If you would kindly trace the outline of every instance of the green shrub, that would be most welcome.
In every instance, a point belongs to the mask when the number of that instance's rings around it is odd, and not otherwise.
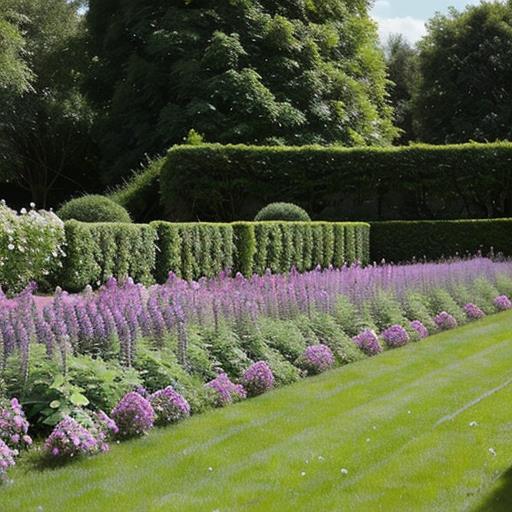
[[[255,218],[255,222],[270,221],[278,221],[301,222],[309,222],[311,219],[307,212],[303,208],[291,203],[278,202],[269,204],[259,211]]]
[[[234,247],[233,242],[233,228],[227,224],[215,224],[199,223],[175,224],[164,222],[155,222],[151,224],[155,229],[158,235],[158,247],[156,269],[156,277],[159,282],[164,282],[171,271],[180,277],[190,280],[202,277],[212,277],[224,270],[229,270],[233,268]]]
[[[163,218],[159,197],[160,197],[160,172],[166,158],[161,158],[149,162],[145,169],[135,175],[122,186],[110,194],[109,198],[123,207],[128,211],[135,222],[147,222]]]
[[[402,147],[358,147],[354,148],[309,146],[297,147],[276,147],[229,145],[176,146],[170,150],[161,172],[161,197],[167,218],[186,220],[230,221],[251,219],[259,209],[271,202],[284,200],[304,208],[314,219],[333,220],[346,219],[351,220],[416,219],[429,218],[438,219],[512,216],[512,144],[507,143],[438,146],[418,145]]]
[[[63,221],[72,220],[76,220],[81,222],[98,223],[104,222],[117,223],[130,223],[131,219],[129,214],[126,209],[107,197],[99,195],[87,195],[79,198],[73,199],[66,203],[58,210],[57,214]]]
[[[150,285],[153,281],[152,275],[155,269],[156,259],[156,246],[157,234],[155,228],[149,225],[126,224],[120,223],[83,223],[75,221],[67,221],[65,225],[67,247],[62,272],[56,276],[57,283],[69,290],[80,291],[87,285],[97,286],[104,283],[111,276],[118,278],[132,277],[135,281]]]
[[[29,212],[22,210],[19,214],[0,201],[0,288],[11,295],[20,291],[32,281],[44,282],[49,274],[56,271],[61,264],[62,248],[65,239],[64,226],[61,220],[51,212],[33,210]]]
[[[376,222],[371,224],[371,260],[378,262],[384,259],[389,262],[397,263],[423,259],[434,260],[444,257],[474,255],[479,252],[486,254],[492,252],[512,256],[512,219],[485,220],[428,221],[390,222]]]

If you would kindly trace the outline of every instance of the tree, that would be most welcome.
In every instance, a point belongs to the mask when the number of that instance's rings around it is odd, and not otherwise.
[[[485,141],[512,139],[512,1],[504,2],[483,2],[480,6],[468,7],[463,13],[452,9],[447,16],[437,15],[428,24],[428,34],[420,44],[419,64],[421,79],[414,101],[414,116],[416,129],[421,140],[437,144],[465,142],[470,140]]]
[[[190,129],[196,129],[209,142],[271,144],[390,144],[397,132],[392,124],[392,113],[387,101],[385,64],[377,43],[376,27],[368,15],[368,0],[170,0],[91,0],[87,17],[90,36],[91,70],[87,91],[101,113],[97,127],[103,155],[103,168],[108,170],[110,179],[115,180],[126,174],[147,156],[163,152],[172,144],[182,142]]]
[[[8,178],[30,193],[31,198],[39,206],[55,205],[72,193],[94,188],[96,162],[95,157],[96,151],[90,135],[93,117],[92,112],[80,91],[82,76],[82,69],[86,67],[84,28],[83,18],[78,12],[79,2],[69,2],[65,0],[11,0],[11,10],[20,22],[20,29],[24,39],[24,60],[33,77],[29,88],[22,94],[13,94],[12,88],[0,91],[0,168]]]
[[[400,137],[396,142],[402,145],[414,140],[415,138],[413,127],[413,110],[412,99],[419,80],[418,59],[417,50],[408,43],[401,34],[390,35],[384,50],[389,78],[391,83],[389,88],[390,102],[394,110],[395,120],[395,124],[401,131]]]
[[[32,76],[29,67],[24,59],[25,55],[25,41],[20,27],[22,20],[13,8],[13,0],[0,0],[0,90],[5,91],[9,91],[15,94],[20,94],[28,90]]]

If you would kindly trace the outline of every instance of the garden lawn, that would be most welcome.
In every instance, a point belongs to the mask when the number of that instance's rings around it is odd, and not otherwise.
[[[512,313],[505,313],[325,374],[232,407],[195,417],[177,426],[155,431],[144,439],[114,446],[109,454],[80,461],[59,469],[35,468],[29,457],[8,475],[14,482],[0,488],[0,510],[4,512],[32,510],[86,512],[105,511],[269,511],[407,511],[510,510],[503,502],[511,495],[512,433]]]

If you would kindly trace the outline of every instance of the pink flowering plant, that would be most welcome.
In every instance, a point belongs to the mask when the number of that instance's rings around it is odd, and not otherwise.
[[[369,356],[374,356],[382,352],[382,347],[379,342],[377,334],[372,330],[366,329],[358,335],[353,338],[354,343],[365,353]]]
[[[452,315],[445,311],[443,311],[437,315],[434,319],[436,326],[441,330],[448,330],[453,329],[457,327],[457,321]]]
[[[156,424],[161,425],[165,425],[177,422],[189,416],[190,416],[190,406],[186,399],[182,395],[177,392],[170,386],[157,391],[150,396],[150,402],[156,414]]]
[[[303,355],[299,359],[298,364],[310,374],[319,374],[324,372],[333,367],[335,363],[335,358],[330,348],[325,345],[322,344],[318,345],[314,345],[307,347]]]
[[[85,455],[92,455],[98,452],[100,448],[98,441],[91,431],[81,425],[78,421],[68,415],[56,426],[44,444],[44,451],[49,457],[57,459],[67,459],[74,458]]]
[[[505,311],[512,309],[512,302],[507,295],[503,295],[496,297],[494,301],[494,305],[498,311],[502,312]]]
[[[155,419],[155,413],[150,402],[139,394],[135,392],[130,392],[123,397],[113,410],[111,416],[119,429],[119,436],[127,438],[130,437],[141,436],[147,433],[153,428]]]
[[[396,348],[401,347],[409,343],[410,339],[409,333],[400,325],[393,325],[385,330],[382,334],[382,338],[387,345],[391,348]]]
[[[272,389],[274,385],[274,377],[271,369],[267,362],[263,361],[259,361],[250,366],[243,375],[242,380],[242,384],[249,396],[255,396],[260,395]]]
[[[477,320],[485,317],[486,316],[484,312],[476,305],[472,303],[469,303],[464,306],[464,310],[468,319],[471,320]]]
[[[32,439],[28,434],[29,424],[26,418],[20,402],[15,398],[7,402],[0,402],[0,439],[4,441],[10,448],[20,450],[18,449],[27,448],[32,445]]]
[[[413,331],[415,331],[416,335],[420,340],[426,338],[430,335],[428,330],[422,322],[418,320],[417,320],[410,322],[410,326]]]
[[[4,476],[7,470],[15,465],[15,461],[16,451],[12,450],[5,442],[0,439],[0,477]]]
[[[233,383],[225,373],[221,373],[214,379],[206,384],[205,386],[212,391],[214,398],[215,404],[220,407],[223,407],[232,403],[240,401],[247,397],[246,391],[242,385]]]

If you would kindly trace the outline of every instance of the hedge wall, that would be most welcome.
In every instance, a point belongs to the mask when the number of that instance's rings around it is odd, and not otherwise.
[[[213,276],[224,270],[230,269],[234,273],[240,272],[248,276],[254,273],[262,274],[268,269],[275,273],[287,272],[294,266],[300,271],[310,270],[319,265],[326,268],[330,265],[339,266],[357,261],[369,262],[369,241],[370,229],[368,224],[360,223],[289,223],[275,222],[220,224],[194,223],[174,224],[163,222],[153,222],[159,238],[156,270],[155,274],[158,281],[163,282],[171,271],[187,279],[196,279],[203,276]]]
[[[352,219],[363,220],[480,218],[512,216],[512,143],[441,146],[418,145],[405,147],[375,148],[307,147],[262,147],[217,145],[177,146],[170,150],[161,172],[161,197],[167,218],[180,220],[227,221],[253,219],[255,214],[262,206],[275,201],[293,202],[301,206],[317,220]]]
[[[80,291],[87,285],[98,285],[104,283],[111,275],[119,278],[131,276],[135,281],[150,285],[154,280],[152,274],[155,268],[157,232],[154,226],[146,225],[111,223],[83,223],[71,220],[65,223],[66,245],[66,256],[63,261],[63,270],[57,278],[57,284],[71,291]]]
[[[379,262],[383,259],[390,262],[404,262],[416,259],[426,259],[431,260],[458,255],[473,255],[480,251],[484,254],[489,254],[492,250],[495,254],[502,253],[506,256],[512,256],[512,219],[495,219],[491,220],[444,221],[382,222],[371,223],[371,260]]]
[[[233,268],[233,257],[234,251],[232,226],[228,224],[209,224],[203,223],[175,224],[163,222],[152,223],[158,234],[158,249],[155,275],[158,281],[163,282],[167,279],[168,273],[172,271],[179,276],[188,279],[197,279],[201,277],[212,277],[224,270]]]

